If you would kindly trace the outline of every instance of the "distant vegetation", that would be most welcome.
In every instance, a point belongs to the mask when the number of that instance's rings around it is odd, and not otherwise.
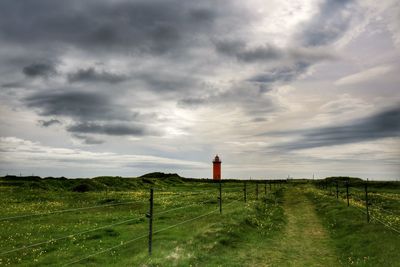
[[[110,190],[118,191],[131,190],[142,188],[147,188],[153,186],[168,186],[172,184],[179,184],[187,181],[194,182],[214,182],[210,179],[202,178],[203,179],[187,178],[183,177],[176,173],[151,172],[138,177],[132,177],[128,178],[119,176],[102,176],[91,178],[84,178],[68,179],[64,177],[54,178],[56,177],[48,177],[42,178],[38,176],[22,176],[8,175],[4,177],[0,177],[0,183],[4,186],[14,186],[34,189],[55,190],[64,190],[76,192],[101,191]],[[292,183],[301,183],[310,182],[334,184],[336,181],[341,182],[349,181],[353,186],[360,186],[364,185],[366,181],[359,178],[351,177],[328,177],[324,179],[314,180],[301,179],[279,180],[272,180],[267,182],[278,183],[285,183],[289,181]],[[400,189],[400,182],[392,181],[369,181],[370,185],[376,188],[386,188],[390,187]],[[223,179],[222,182],[231,182],[238,181],[238,179]],[[252,180],[251,182],[257,182],[257,180]]]
[[[176,173],[169,173],[157,172],[153,172],[151,173],[145,174],[139,177],[140,178],[158,178],[162,179],[175,178],[183,178]]]
[[[91,178],[86,178],[68,179],[64,177],[57,178],[51,177],[42,178],[38,176],[20,176],[8,175],[4,177],[0,177],[0,183],[4,186],[13,186],[33,189],[54,190],[64,190],[76,192],[101,191],[110,190],[119,191],[141,189],[151,186],[166,186],[172,184],[179,184],[186,180],[190,180],[193,181],[194,179],[186,178],[182,177],[175,173],[170,173],[154,172],[143,175],[139,177],[125,178],[118,176],[103,176]],[[198,181],[212,181],[205,179],[196,179]]]

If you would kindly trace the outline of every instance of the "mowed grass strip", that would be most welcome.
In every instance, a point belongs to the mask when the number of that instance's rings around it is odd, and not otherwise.
[[[292,186],[289,186],[285,193],[283,204],[283,208],[287,219],[287,223],[282,235],[274,239],[271,248],[264,253],[265,258],[263,266],[340,266],[334,244],[321,221],[316,214],[314,205],[306,196],[303,190]]]

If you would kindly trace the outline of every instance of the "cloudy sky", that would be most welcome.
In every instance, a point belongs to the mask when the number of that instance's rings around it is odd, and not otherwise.
[[[398,0],[297,0],[283,1],[247,0],[214,1],[158,0],[129,1],[125,0],[62,1],[46,0],[27,1],[1,0],[0,8],[0,175],[14,174],[50,176],[89,177],[104,175],[136,176],[151,171],[175,172],[188,177],[211,177],[211,160],[218,153],[222,160],[223,178],[273,178],[342,175],[374,179],[400,179],[400,5]]]

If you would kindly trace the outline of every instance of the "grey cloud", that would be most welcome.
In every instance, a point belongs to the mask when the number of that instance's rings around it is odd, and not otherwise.
[[[17,2],[10,0],[0,2],[0,35],[4,41],[11,43],[25,43],[29,45],[48,46],[59,45],[71,45],[84,50],[102,49],[109,52],[121,50],[128,51],[161,54],[174,50],[187,44],[190,39],[194,39],[197,35],[209,32],[213,25],[217,8],[210,8],[214,5],[206,6],[198,3],[173,0],[165,1],[119,1],[115,2],[101,1],[81,1],[75,0],[56,2],[50,0],[26,1]],[[50,12],[42,12],[46,9]]]
[[[394,108],[386,110],[372,116],[345,125],[319,128],[297,131],[267,133],[263,135],[273,134],[274,135],[293,135],[300,134],[301,138],[296,141],[280,144],[272,147],[277,149],[292,150],[304,149],[318,147],[337,145],[354,143],[375,140],[390,137],[400,137],[400,107],[394,107]]]
[[[277,82],[288,82],[293,80],[299,76],[307,71],[311,64],[304,62],[299,62],[290,66],[286,66],[272,69],[272,70],[261,73],[254,76],[248,79],[248,80],[252,82],[263,83],[268,83],[266,84]]]
[[[348,29],[351,23],[351,18],[356,15],[354,7],[355,3],[353,0],[324,0],[320,5],[319,10],[313,18],[305,24],[303,29],[298,35],[304,45],[309,46],[319,46],[328,44],[337,39]]]
[[[119,124],[111,123],[106,124],[90,123],[81,123],[74,125],[70,126],[66,129],[70,132],[79,133],[96,134],[100,134],[120,136],[128,135],[137,136],[141,136],[146,134],[144,128],[137,125],[131,124],[133,123],[127,124],[123,124],[117,123]]]
[[[84,143],[88,145],[93,145],[100,144],[104,143],[104,141],[93,137],[91,136],[84,135],[78,134],[74,134],[73,136],[78,139],[80,139]]]
[[[24,99],[25,104],[29,107],[37,109],[42,116],[64,116],[74,118],[74,119],[86,121],[91,120],[131,120],[136,118],[139,115],[130,111],[126,107],[115,104],[110,97],[104,94],[88,92],[68,91],[61,91],[49,92],[45,91],[36,93]]]
[[[7,82],[9,83],[5,83],[0,86],[3,88],[19,88],[24,86],[25,85],[21,82]]]
[[[284,52],[280,49],[271,45],[261,46],[253,48],[247,48],[239,42],[228,43],[224,42],[226,43],[221,43],[217,44],[217,50],[221,53],[229,55],[234,56],[239,60],[245,62],[256,62],[280,59],[285,56]]]
[[[188,76],[173,74],[164,73],[161,71],[154,73],[140,73],[133,77],[137,80],[139,80],[146,85],[147,88],[153,91],[160,92],[170,92],[183,91],[187,91],[196,86],[197,80],[190,76]]]
[[[236,57],[238,60],[246,62],[256,62],[270,60],[274,60],[282,58],[284,55],[283,51],[271,45],[267,45],[253,48],[247,48],[244,42],[236,40],[230,41],[225,40],[221,41],[215,43],[216,49],[219,53],[227,55]]]
[[[181,98],[178,102],[177,105],[184,108],[196,108],[207,105],[225,105],[223,106],[231,105],[236,108],[241,107],[250,117],[260,117],[264,115],[278,110],[279,108],[268,93],[268,89],[265,88],[264,85],[260,86],[258,84],[246,82],[240,82],[242,83],[234,84],[228,91],[219,92],[206,96],[190,96]]]
[[[58,91],[56,92],[42,92],[36,93],[25,99],[25,104],[29,107],[35,108],[41,116],[60,116],[72,119],[73,123],[66,127],[67,131],[73,133],[75,137],[79,138],[88,144],[97,144],[102,142],[102,140],[98,140],[89,134],[96,134],[116,136],[125,136],[129,135],[134,136],[152,135],[157,134],[155,131],[150,131],[144,123],[146,118],[139,113],[130,111],[127,106],[121,106],[115,103],[109,96],[100,93],[82,92],[68,92]],[[57,123],[56,121],[43,121],[43,125],[47,124],[47,126]]]
[[[61,123],[59,120],[55,119],[52,119],[48,120],[39,120],[38,123],[43,127],[47,127],[58,124],[62,124]]]
[[[188,97],[186,98],[180,99],[177,104],[181,107],[197,107],[202,105],[209,101],[206,99],[208,98],[200,98],[192,97]]]
[[[215,42],[215,49],[221,54],[233,57],[242,62],[250,63],[255,62],[264,62],[280,60],[286,60],[290,62],[303,62],[314,63],[325,60],[330,60],[335,58],[334,54],[329,51],[318,49],[309,49],[302,47],[293,47],[281,48],[268,44],[261,46],[248,48],[244,42],[237,40],[223,40]]]
[[[104,82],[113,84],[125,81],[127,78],[126,76],[118,74],[105,71],[98,71],[96,70],[92,67],[84,69],[79,69],[79,70],[73,73],[68,74],[68,78],[69,82]]]
[[[243,41],[237,40],[219,40],[221,41],[216,41],[215,44],[216,51],[222,54],[224,54],[232,56],[236,56],[236,54],[244,49],[245,49],[245,44]]]
[[[254,122],[263,122],[267,121],[267,119],[262,117],[257,117],[252,120]]]
[[[26,66],[22,70],[25,75],[29,77],[47,77],[53,75],[55,75],[57,72],[55,67],[53,64],[45,63],[33,63],[33,64]]]
[[[246,62],[252,62],[256,61],[273,60],[278,59],[283,57],[283,54],[281,50],[269,45],[267,45],[263,47],[257,47],[253,49],[245,51],[243,51],[237,54],[238,59],[239,59]]]

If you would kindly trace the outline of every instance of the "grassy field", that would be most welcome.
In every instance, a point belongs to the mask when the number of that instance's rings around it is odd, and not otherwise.
[[[164,180],[147,178],[124,181],[129,190],[125,191],[118,185],[109,184],[109,190],[100,190],[102,186],[85,181],[92,190],[83,193],[74,191],[78,185],[76,181],[70,185],[57,188],[57,181],[49,180],[49,185],[45,182],[17,181],[13,184],[6,180],[1,189],[1,229],[0,238],[2,246],[0,258],[0,265],[42,266],[85,265],[123,266],[152,265],[223,265],[227,262],[232,262],[232,252],[237,253],[235,263],[242,266],[253,256],[247,252],[249,248],[271,237],[283,227],[284,223],[283,211],[280,205],[284,188],[275,187],[265,195],[260,192],[258,202],[256,198],[254,184],[248,184],[247,202],[244,203],[243,184],[233,182],[225,183],[222,190],[223,212],[219,213],[218,197],[219,193],[218,185],[208,182],[191,182],[174,178]],[[149,258],[147,250],[148,221],[145,216],[149,206],[149,187],[154,188],[154,226],[153,255]],[[254,250],[255,256],[261,254]],[[108,182],[113,179],[102,179]]]
[[[222,185],[222,215],[219,210],[219,185],[206,180],[183,179],[173,175],[168,177],[156,178],[146,177],[129,179],[117,177],[102,177],[88,180],[50,179],[9,177],[0,179],[0,245],[0,266],[11,266],[351,266],[399,266],[400,234],[392,230],[399,229],[400,191],[397,183],[370,185],[370,195],[372,220],[367,224],[363,210],[362,182],[353,181],[351,206],[348,207],[342,186],[337,200],[335,190],[321,189],[320,184],[305,180],[279,184],[258,184],[258,199],[255,182],[246,182],[247,198],[244,202],[243,181],[225,181]],[[148,256],[148,220],[145,216],[149,208],[149,188],[154,188],[153,254]]]
[[[350,181],[349,188],[349,207],[347,203],[346,184],[339,180],[338,184],[339,194],[336,193],[336,184],[324,189],[310,188],[305,189],[307,195],[314,204],[317,212],[326,228],[328,230],[337,250],[341,265],[352,266],[400,266],[400,191],[398,182],[387,183],[369,182],[367,187],[368,195],[368,199],[369,223],[367,220],[366,207],[365,182],[355,181]]]

